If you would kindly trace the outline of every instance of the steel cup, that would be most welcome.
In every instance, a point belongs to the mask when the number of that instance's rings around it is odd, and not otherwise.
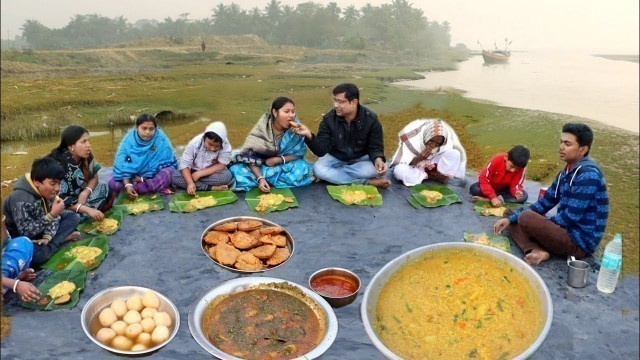
[[[568,261],[568,271],[567,284],[575,288],[584,288],[587,284],[588,274],[590,269],[590,265],[586,262],[581,260],[577,260],[572,256]]]

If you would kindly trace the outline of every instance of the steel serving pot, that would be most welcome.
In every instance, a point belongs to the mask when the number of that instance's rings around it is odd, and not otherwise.
[[[262,272],[277,268],[285,264],[294,255],[294,243],[291,234],[282,226],[272,221],[258,217],[244,216],[238,216],[234,217],[231,217],[219,220],[209,225],[203,232],[199,239],[202,250],[209,259],[219,266],[234,272],[245,273],[255,273]],[[255,270],[251,271],[247,270],[241,270],[234,267],[221,264],[215,260],[210,256],[204,240],[203,240],[207,233],[217,226],[225,223],[232,222],[245,221],[247,220],[256,220],[261,222],[267,226],[276,226],[281,227],[286,230],[283,231],[286,238],[286,246],[289,250],[290,254],[288,259],[283,262],[275,266],[266,267],[260,270]]]
[[[388,349],[378,337],[373,327],[378,299],[381,291],[391,276],[403,266],[408,263],[434,252],[453,249],[464,250],[472,250],[486,254],[500,260],[504,261],[527,278],[540,299],[542,308],[542,313],[545,318],[542,330],[537,338],[522,354],[518,355],[515,359],[525,359],[529,357],[541,346],[549,332],[553,318],[553,307],[551,295],[545,283],[538,273],[525,262],[517,257],[502,250],[488,246],[479,244],[456,242],[448,242],[430,245],[418,248],[401,255],[392,260],[376,273],[367,287],[364,294],[360,310],[361,318],[367,334],[375,347],[388,359],[403,359]]]
[[[337,336],[338,328],[338,322],[335,314],[332,308],[324,299],[314,292],[298,284],[277,278],[263,277],[243,277],[226,281],[221,284],[206,291],[197,297],[189,310],[188,319],[189,329],[193,337],[200,346],[212,355],[220,359],[239,360],[243,360],[228,354],[212,344],[205,335],[202,326],[204,313],[210,303],[220,297],[255,288],[264,288],[270,284],[285,283],[300,289],[307,299],[300,299],[306,302],[313,301],[316,312],[321,310],[326,322],[325,327],[325,334],[317,346],[307,353],[300,356],[299,359],[313,359],[318,357],[324,353],[331,345]]]
[[[93,296],[85,305],[82,310],[81,317],[81,321],[82,327],[86,335],[97,345],[109,351],[120,354],[129,355],[141,355],[154,352],[166,345],[174,338],[178,331],[180,323],[180,315],[178,310],[171,300],[155,290],[137,286],[119,286],[105,289]],[[160,298],[160,305],[158,310],[166,312],[170,315],[172,322],[172,328],[168,339],[162,343],[148,348],[142,351],[134,351],[120,350],[102,343],[94,336],[101,327],[97,316],[104,308],[109,307],[112,302],[118,299],[126,299],[134,295],[138,295],[142,296],[146,291],[152,291]]]

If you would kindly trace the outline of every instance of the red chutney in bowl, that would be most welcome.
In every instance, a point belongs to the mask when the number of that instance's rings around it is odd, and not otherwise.
[[[350,295],[357,291],[357,284],[354,284],[353,281],[344,276],[338,275],[327,275],[325,276],[320,276],[312,280],[311,285],[312,289],[323,296],[334,297],[345,297]]]

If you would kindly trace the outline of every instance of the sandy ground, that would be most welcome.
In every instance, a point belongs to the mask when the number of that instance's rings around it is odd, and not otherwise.
[[[120,231],[109,237],[110,252],[100,266],[89,274],[78,304],[74,309],[49,312],[36,312],[20,307],[13,295],[8,297],[4,310],[13,320],[12,334],[1,342],[2,359],[110,359],[114,355],[93,344],[83,332],[80,322],[81,309],[93,295],[109,287],[125,285],[137,285],[153,288],[171,299],[179,310],[181,318],[179,331],[171,342],[150,357],[161,359],[207,359],[211,356],[199,346],[191,336],[188,325],[188,313],[197,295],[227,280],[247,275],[231,272],[213,263],[203,252],[200,245],[200,236],[207,225],[224,218],[243,215],[256,216],[246,205],[243,192],[236,203],[186,214],[168,212],[169,197],[165,199],[166,210],[124,218]],[[360,318],[360,309],[364,290],[374,275],[389,261],[412,249],[429,244],[461,240],[464,231],[475,232],[489,231],[496,217],[477,217],[469,200],[468,186],[473,179],[468,179],[467,186],[451,185],[452,189],[463,199],[463,203],[429,209],[415,209],[407,203],[408,189],[397,182],[382,192],[384,204],[379,207],[344,206],[328,197],[324,182],[293,190],[301,206],[286,211],[267,214],[262,216],[287,228],[295,240],[295,251],[291,259],[280,268],[254,275],[285,279],[306,286],[310,275],[320,268],[332,266],[350,268],[362,278],[362,289],[354,303],[334,310],[339,323],[338,337],[321,359],[378,359],[382,358],[367,336]],[[636,359],[640,356],[639,343],[639,286],[637,276],[624,277],[614,294],[603,294],[595,288],[597,273],[594,269],[589,275],[587,287],[579,289],[569,287],[566,282],[567,270],[566,259],[553,258],[535,269],[545,281],[552,295],[554,315],[551,331],[532,359]],[[539,185],[529,182],[527,189],[533,199],[537,196]],[[513,243],[512,251],[515,256],[523,256]],[[41,279],[47,273],[40,272]]]

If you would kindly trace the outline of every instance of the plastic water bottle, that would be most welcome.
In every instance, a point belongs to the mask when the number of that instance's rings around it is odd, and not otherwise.
[[[597,289],[606,293],[613,293],[616,287],[622,264],[622,237],[619,233],[614,236],[614,240],[608,243],[605,249],[597,281]]]

